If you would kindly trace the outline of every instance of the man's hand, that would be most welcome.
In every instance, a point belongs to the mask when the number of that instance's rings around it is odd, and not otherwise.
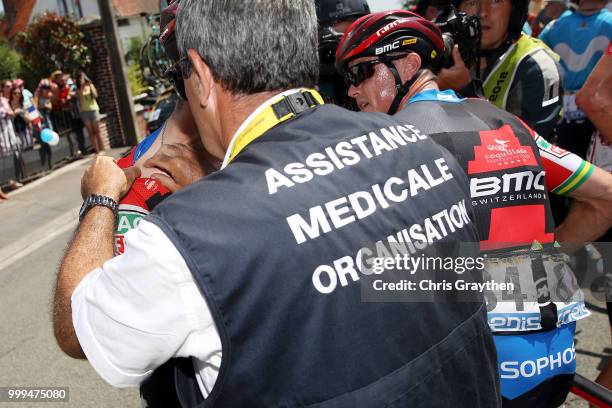
[[[95,161],[85,172],[81,181],[81,192],[83,199],[92,194],[96,194],[106,196],[118,201],[129,189],[136,178],[140,176],[140,169],[134,166],[126,169],[121,169],[114,161],[111,157],[103,156],[98,156]]]
[[[144,167],[158,169],[162,172],[154,173],[151,177],[156,179],[173,193],[180,189],[189,185],[195,182],[213,170],[202,149],[184,144],[176,143],[172,144],[163,144],[153,157],[149,159],[144,163]]]
[[[458,45],[454,45],[452,52],[453,66],[449,68],[445,68],[441,69],[438,75],[438,86],[442,89],[451,89],[458,91],[469,84],[471,80],[470,72],[460,54]]]

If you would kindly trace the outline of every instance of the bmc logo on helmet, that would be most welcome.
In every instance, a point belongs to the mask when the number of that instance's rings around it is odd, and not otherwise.
[[[385,45],[381,47],[376,48],[375,51],[375,55],[379,55],[393,50],[399,48],[399,44],[400,42],[399,40],[389,44]]]

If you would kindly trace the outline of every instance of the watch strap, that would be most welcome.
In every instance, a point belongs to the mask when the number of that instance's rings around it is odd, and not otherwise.
[[[91,194],[84,200],[83,204],[79,213],[79,221],[83,221],[82,220],[90,209],[97,206],[103,206],[108,208],[112,210],[116,218],[118,210],[118,203],[113,199],[107,196],[99,195],[95,194]]]

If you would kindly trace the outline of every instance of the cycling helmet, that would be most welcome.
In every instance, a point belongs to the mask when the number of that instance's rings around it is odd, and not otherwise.
[[[389,111],[390,115],[395,113],[401,101],[408,91],[413,82],[420,76],[422,70],[427,68],[437,73],[441,66],[444,59],[445,45],[440,30],[434,23],[406,10],[396,10],[376,13],[362,17],[354,22],[343,36],[336,53],[336,68],[345,78],[349,84],[356,85],[364,79],[364,71],[348,69],[349,63],[357,58],[368,57],[378,57],[377,61],[385,64],[390,70],[395,78],[397,93]],[[422,69],[413,76],[413,78],[402,84],[400,75],[391,61],[409,52],[414,52],[420,55],[422,62]]]
[[[317,18],[319,25],[324,25],[336,22],[337,21],[351,19],[351,18],[355,19],[370,13],[370,9],[366,0],[315,0]]]
[[[186,96],[183,79],[181,74],[179,65],[181,60],[178,48],[175,30],[176,26],[176,16],[180,0],[174,0],[161,12],[160,25],[160,40],[168,57],[172,62],[171,67],[165,73],[168,80],[173,84],[176,91],[182,98],[186,100]]]

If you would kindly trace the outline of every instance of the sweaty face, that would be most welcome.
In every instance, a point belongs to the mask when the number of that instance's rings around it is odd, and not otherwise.
[[[459,10],[479,17],[482,28],[482,33],[481,48],[484,50],[491,50],[496,48],[502,44],[506,37],[508,28],[512,5],[510,0],[463,0],[459,6]]]
[[[395,80],[389,68],[384,63],[379,63],[373,66],[374,72],[372,76],[364,80],[356,86],[351,84],[347,94],[356,101],[358,107],[361,111],[374,112],[387,112],[396,94]],[[348,65],[353,66],[363,62],[375,60],[375,58],[370,57],[366,57],[355,60]]]

